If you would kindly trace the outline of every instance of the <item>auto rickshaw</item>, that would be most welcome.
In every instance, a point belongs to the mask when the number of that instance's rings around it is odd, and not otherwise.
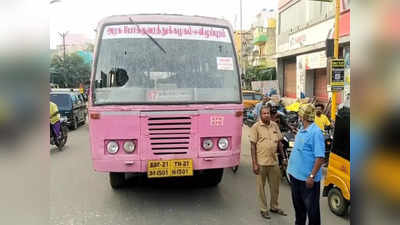
[[[328,198],[329,209],[335,214],[342,217],[348,213],[350,205],[350,109],[347,107],[343,107],[337,113],[331,153],[329,156],[329,162],[326,175],[323,184],[324,185],[323,192],[323,196]]]
[[[245,109],[249,109],[253,107],[259,102],[262,100],[263,96],[260,92],[248,90],[244,90],[242,91],[243,95],[243,101],[244,107]]]

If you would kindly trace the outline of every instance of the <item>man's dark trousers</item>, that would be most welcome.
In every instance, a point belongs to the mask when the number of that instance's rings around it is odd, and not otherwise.
[[[295,211],[295,225],[306,225],[306,219],[308,216],[309,225],[321,225],[320,210],[320,182],[314,182],[313,188],[307,188],[305,181],[298,180],[292,176],[290,176],[292,197],[293,204]]]

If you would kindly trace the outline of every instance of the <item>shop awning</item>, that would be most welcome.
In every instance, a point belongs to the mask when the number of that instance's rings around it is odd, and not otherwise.
[[[263,34],[258,35],[255,39],[254,38],[253,44],[257,45],[264,44],[266,41],[267,43],[268,38],[267,35]]]

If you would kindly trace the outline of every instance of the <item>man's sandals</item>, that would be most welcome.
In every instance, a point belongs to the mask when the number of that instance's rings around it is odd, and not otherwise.
[[[260,211],[261,216],[265,219],[271,219],[271,218],[268,212],[266,211]]]
[[[287,214],[281,209],[270,209],[270,212],[278,214],[283,216],[287,216]]]
[[[287,214],[281,209],[270,209],[270,212],[278,214],[283,216],[287,216]],[[261,216],[266,219],[271,219],[271,217],[267,211],[263,212],[265,211],[260,211]]]

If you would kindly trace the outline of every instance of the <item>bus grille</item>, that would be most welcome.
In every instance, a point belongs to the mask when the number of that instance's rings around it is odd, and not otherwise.
[[[150,141],[149,141],[152,150],[155,155],[176,154],[186,154],[189,150],[191,140],[190,137],[191,132],[192,122],[190,117],[150,117],[148,120],[148,132]]]

